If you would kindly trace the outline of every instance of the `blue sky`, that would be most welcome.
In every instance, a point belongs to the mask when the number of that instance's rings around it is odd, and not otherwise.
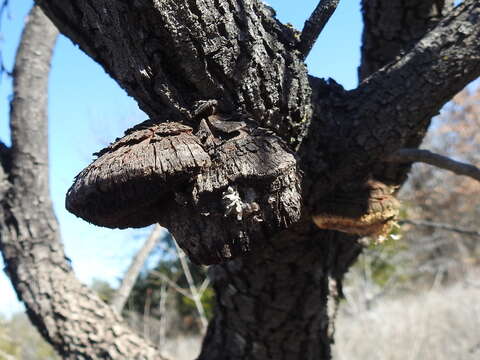
[[[143,235],[147,234],[147,230],[117,230],[103,229],[89,224],[68,213],[64,208],[64,197],[76,174],[92,161],[91,154],[122,134],[124,129],[145,119],[145,115],[139,110],[135,102],[96,64],[67,39],[61,36],[56,47],[50,80],[49,101],[49,132],[51,191],[55,209],[60,225],[66,251],[79,278],[89,284],[93,278],[106,279],[114,284],[128,265],[131,255],[141,244]],[[356,73],[360,55],[361,20],[359,0],[342,1],[307,60],[310,74],[322,77],[332,77],[347,88],[355,88],[357,81]],[[9,18],[3,18],[0,45],[7,68],[11,69],[25,17],[32,5],[31,0],[15,0],[10,7]],[[293,24],[297,29],[301,29],[305,20],[319,0],[303,0],[300,5],[290,0],[268,0],[269,5],[276,9],[279,19]],[[9,79],[3,77],[0,88],[0,139],[9,145],[8,115],[11,86]],[[21,308],[5,275],[0,272],[0,313],[9,314]]]

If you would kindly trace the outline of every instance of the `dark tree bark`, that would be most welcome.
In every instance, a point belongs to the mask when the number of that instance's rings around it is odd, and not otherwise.
[[[276,238],[262,251],[242,259],[234,260],[223,265],[214,267],[211,274],[217,297],[215,316],[210,324],[199,359],[331,359],[330,345],[334,329],[333,324],[340,287],[341,278],[361,250],[353,236],[346,236],[339,233],[318,230],[310,223],[299,225],[297,229],[293,229]]]
[[[364,79],[382,67],[413,48],[413,47],[427,32],[435,27],[439,20],[453,8],[454,0],[427,0],[419,2],[414,0],[393,0],[385,3],[379,0],[362,0],[362,6],[364,25],[362,52],[362,62],[359,68],[359,78]]]
[[[222,139],[218,152],[201,139],[205,158],[212,159],[189,178],[192,186],[181,191],[181,207],[176,206],[171,217],[163,215],[158,219],[168,225],[188,253],[197,255],[196,261],[224,263],[210,267],[217,298],[215,316],[208,328],[200,359],[329,359],[334,314],[343,276],[361,251],[357,235],[320,229],[313,226],[312,217],[321,214],[357,219],[366,214],[368,202],[358,201],[358,194],[372,178],[390,185],[399,185],[409,168],[384,165],[384,160],[401,148],[415,148],[428,127],[429,120],[458,90],[480,75],[480,2],[467,0],[451,11],[451,2],[394,0],[388,3],[374,0],[364,0],[365,28],[362,65],[359,72],[363,80],[357,89],[348,92],[333,81],[328,82],[308,76],[303,60],[298,33],[274,19],[272,10],[258,0],[170,0],[158,1],[36,0],[58,27],[101,65],[136,100],[154,123],[172,121],[188,125],[189,137],[199,137],[197,109],[198,101],[216,99],[221,114],[243,114],[249,121],[242,139]],[[49,260],[62,252],[56,248],[39,251],[33,246],[22,247],[15,244],[36,244],[30,239],[12,240],[9,224],[23,218],[6,215],[2,229],[2,248],[13,282],[36,324],[66,358],[116,358],[112,352],[103,352],[109,338],[106,334],[97,344],[89,340],[90,329],[77,325],[80,331],[69,333],[70,326],[92,317],[105,334],[118,326],[108,309],[98,304],[85,289],[80,287],[64,262]],[[261,215],[270,220],[256,227],[249,226],[248,219],[206,221],[201,218],[206,205],[197,194],[211,192],[207,206],[220,205],[222,192],[227,185],[241,185],[253,172],[273,201],[260,202]],[[69,283],[58,299],[69,313],[62,312],[61,327],[51,328],[50,312],[36,309],[49,309],[56,304],[56,292],[48,288],[23,291],[25,273],[29,274],[28,283],[42,283],[45,272],[30,272],[38,252],[42,257],[41,265],[56,265],[50,273],[66,272],[69,278],[58,275],[59,284]],[[273,186],[275,179],[262,182],[263,170],[286,154],[295,157],[295,167],[289,167],[291,187]],[[122,358],[157,358],[152,349],[135,337],[135,346],[129,348],[131,334],[122,329],[125,338],[115,337],[117,347],[124,344]],[[207,245],[210,237],[234,249],[241,239],[238,251],[211,256],[196,249]],[[263,162],[247,160],[259,158],[258,146],[250,147],[261,137],[268,133],[276,145],[260,147]],[[78,304],[67,301],[71,297],[85,299],[79,315]],[[87,311],[94,306],[102,312],[102,321]],[[192,161],[192,155],[175,155],[181,160]],[[5,209],[14,209],[16,204],[5,201]],[[13,182],[8,194],[17,192],[17,184]],[[185,174],[180,166],[173,175]],[[6,198],[22,201],[18,194]],[[273,207],[276,198],[285,202]],[[274,174],[279,180],[286,174]]]
[[[0,247],[6,266],[6,270],[19,297],[25,303],[30,319],[64,359],[161,359],[154,347],[127,328],[116,313],[91,291],[77,280],[64,253],[57,222],[53,211],[49,192],[47,134],[47,90],[51,56],[58,32],[39,7],[34,7],[29,15],[15,61],[13,98],[11,106],[11,127],[12,145],[10,149],[2,147],[1,191]]]
[[[361,64],[359,68],[359,79],[363,80],[382,67],[400,57],[412,48],[429,30],[433,29],[443,15],[447,14],[453,7],[454,0],[441,0],[413,1],[395,0],[387,2],[383,2],[376,0],[362,0],[364,27]],[[398,185],[404,182],[411,167],[411,163],[403,164],[394,164],[380,163],[374,169],[375,175],[384,181]],[[426,133],[430,118],[425,119],[426,126],[415,134],[411,134],[405,142],[405,147],[418,147]]]

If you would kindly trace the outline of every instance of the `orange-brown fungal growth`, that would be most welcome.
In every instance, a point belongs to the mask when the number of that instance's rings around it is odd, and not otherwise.
[[[393,188],[375,180],[369,180],[362,187],[353,190],[336,192],[330,197],[324,200],[317,210],[313,218],[314,223],[320,228],[325,229],[330,229],[363,236],[373,236],[378,237],[387,235],[390,231],[395,222],[399,209],[399,203],[393,194]]]

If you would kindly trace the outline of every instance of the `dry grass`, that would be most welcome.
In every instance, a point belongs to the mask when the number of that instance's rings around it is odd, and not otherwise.
[[[344,303],[337,321],[336,343],[334,347],[334,360],[462,360],[480,360],[480,282],[477,276],[477,285],[458,284],[449,288],[436,288],[424,293],[395,300],[384,300],[369,310],[356,310],[362,307],[352,301]],[[200,350],[200,339],[195,337],[184,337],[168,340],[164,349],[170,357],[179,360],[193,360]]]
[[[201,346],[201,338],[193,336],[184,336],[182,337],[178,337],[174,339],[168,338],[162,350],[162,354],[166,355],[166,357],[170,359],[181,360],[194,360],[199,355]]]
[[[435,289],[417,296],[404,298],[396,300],[385,300],[370,310],[348,314],[352,306],[344,303],[344,308],[337,322],[336,344],[334,348],[334,360],[441,360],[480,360],[480,285],[464,285],[458,284],[452,287]]]

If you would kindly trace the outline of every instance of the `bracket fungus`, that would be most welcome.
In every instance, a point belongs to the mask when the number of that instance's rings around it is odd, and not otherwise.
[[[219,263],[250,252],[256,246],[260,246],[271,236],[299,220],[301,211],[300,180],[297,174],[295,157],[281,139],[268,130],[254,127],[245,129],[243,135],[216,141],[214,148],[203,145],[201,137],[196,136],[191,127],[176,122],[162,123],[147,121],[127,131],[125,135],[97,154],[98,158],[78,175],[67,194],[66,206],[69,211],[94,224],[111,228],[141,227],[156,223],[166,227],[193,261],[202,264]]]
[[[394,190],[393,188],[378,181],[369,180],[358,188],[334,192],[319,205],[313,218],[314,223],[320,228],[325,229],[330,229],[363,236],[370,236],[380,238],[388,234],[394,224],[399,211],[399,203],[393,194]]]
[[[106,148],[95,154],[99,157],[77,176],[74,183],[67,192],[66,207],[72,213],[96,225],[112,228],[143,227],[157,222],[159,211],[165,210],[162,204],[169,201],[175,189],[184,187],[201,168],[210,165],[210,157],[203,150],[190,127],[175,122],[157,124],[147,121],[127,131],[124,137],[117,140]]]

